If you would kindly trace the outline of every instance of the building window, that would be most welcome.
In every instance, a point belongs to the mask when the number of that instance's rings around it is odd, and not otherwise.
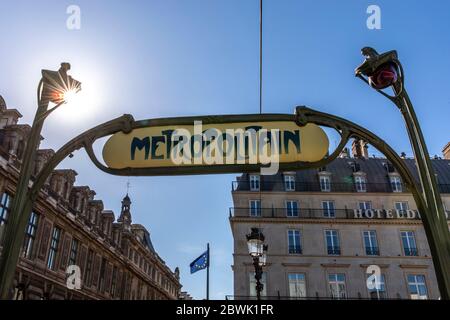
[[[391,187],[393,192],[402,192],[402,182],[400,177],[398,176],[390,176],[390,181]]]
[[[372,230],[363,231],[363,233],[364,243],[366,255],[379,255],[379,250],[377,240],[376,231]]]
[[[251,297],[255,297],[255,299],[257,295],[256,292],[256,284],[255,273],[251,272],[250,274],[249,272],[249,296]],[[263,288],[261,292],[261,297],[267,296],[267,287],[266,282],[267,284],[266,277],[267,279],[266,272],[263,272],[261,278],[260,282],[263,284]]]
[[[334,218],[335,216],[335,210],[334,201],[322,201],[322,204],[323,216],[329,218]]]
[[[298,230],[288,230],[288,250],[289,254],[301,254],[302,252],[301,246],[300,231]]]
[[[285,175],[284,178],[285,187],[285,191],[295,191],[295,176],[291,175]]]
[[[111,297],[114,297],[115,295],[116,288],[117,274],[117,268],[115,265],[113,268],[111,282]]]
[[[410,209],[409,208],[408,202],[404,201],[400,201],[402,202],[396,202],[394,203],[396,211],[397,210],[402,215],[406,214],[406,211]]]
[[[340,248],[338,232],[337,230],[325,230],[326,243],[327,247],[327,253],[330,255],[340,255]]]
[[[424,275],[409,275],[407,276],[408,282],[408,286],[411,300],[412,299],[427,299],[427,289]]]
[[[359,209],[364,210],[368,210],[372,209],[372,203],[369,201],[362,201],[358,203]]]
[[[328,277],[328,282],[330,290],[331,296],[332,298],[337,299],[344,299],[347,297],[345,279],[345,274],[340,273],[338,274],[329,274]]]
[[[367,217],[367,210],[372,210],[372,203],[369,201],[362,201],[358,202],[358,204],[359,209],[362,211],[362,216]]]
[[[369,291],[369,295],[371,299],[385,299],[387,298],[385,282],[385,277],[382,273],[379,277],[377,277],[376,281],[378,281],[378,286],[376,286],[372,289],[368,289]]]
[[[7,222],[10,209],[11,201],[11,197],[8,193],[4,192],[1,196],[0,203],[0,226],[2,226],[6,224]]]
[[[77,256],[78,254],[79,242],[78,240],[74,238],[72,241],[70,250],[69,261],[69,265],[76,265]]]
[[[50,247],[47,263],[47,267],[52,270],[54,270],[58,249],[61,231],[58,227],[54,227],[53,229]]]
[[[24,253],[24,257],[29,258],[31,258],[31,256],[35,239],[36,233],[39,217],[39,215],[34,212],[32,212],[30,216],[25,234],[23,253]]]
[[[86,266],[85,277],[85,282],[87,286],[91,286],[91,279],[92,269],[93,257],[94,253],[93,250],[90,249],[88,252],[87,262]]]
[[[260,189],[260,176],[258,175],[250,175],[250,190],[253,191],[259,191]]]
[[[402,231],[401,233],[401,237],[405,256],[418,256],[418,252],[416,244],[414,232],[412,231]]]
[[[329,176],[320,176],[320,187],[322,192],[330,192],[331,190],[331,180]]]
[[[298,207],[298,202],[296,201],[291,200],[287,200],[286,203],[286,213],[288,217],[297,217],[299,216]]]
[[[100,270],[100,277],[98,285],[98,287],[101,292],[105,291],[105,278],[106,266],[107,262],[105,258],[102,258],[102,260]]]
[[[366,178],[363,176],[356,176],[354,177],[355,187],[357,192],[365,192],[367,191],[366,184]]]
[[[289,275],[288,273],[289,289],[289,296],[293,298],[304,298],[308,295],[306,295],[306,291],[305,274],[301,273],[290,273]]]
[[[261,207],[260,200],[251,200],[249,201],[250,207],[250,216],[261,216]]]

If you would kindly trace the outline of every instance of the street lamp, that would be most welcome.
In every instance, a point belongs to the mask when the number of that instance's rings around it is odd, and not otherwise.
[[[252,228],[250,234],[246,235],[248,248],[250,256],[253,258],[253,265],[255,269],[256,290],[257,296],[257,300],[261,300],[261,293],[264,287],[261,282],[262,274],[263,274],[262,267],[266,265],[268,245],[264,244],[265,237],[258,228]]]
[[[66,73],[70,68],[70,63],[62,63],[59,71],[42,70],[42,76],[37,89],[37,94],[38,106],[27,143],[21,166],[16,189],[16,192],[11,205],[11,212],[10,216],[4,237],[3,249],[0,261],[0,299],[6,299],[10,298],[10,291],[23,242],[25,235],[25,229],[31,212],[29,206],[30,201],[29,196],[29,184],[41,135],[43,124],[48,115],[58,108],[62,104],[67,102],[70,96],[81,90],[81,83]],[[49,110],[50,103],[55,105]]]
[[[355,71],[355,75],[368,84],[381,94],[393,102],[399,109],[404,119],[414,154],[415,160],[419,175],[423,201],[423,222],[431,252],[442,299],[450,299],[450,234],[435,175],[430,158],[420,126],[413,107],[404,85],[404,72],[395,50],[380,54],[372,48],[366,47],[361,50],[366,59]],[[382,89],[392,88],[393,95],[387,93]]]

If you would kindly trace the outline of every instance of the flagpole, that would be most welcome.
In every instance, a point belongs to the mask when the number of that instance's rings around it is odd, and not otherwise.
[[[208,258],[207,265],[207,273],[206,290],[206,300],[209,300],[209,275],[210,257],[210,250],[209,243],[207,243],[207,254]]]

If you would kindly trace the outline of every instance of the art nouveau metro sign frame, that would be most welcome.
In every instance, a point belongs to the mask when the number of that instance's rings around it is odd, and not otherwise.
[[[299,170],[324,167],[336,158],[351,138],[359,138],[366,141],[383,153],[399,172],[407,189],[411,192],[417,205],[418,212],[425,213],[421,215],[424,225],[430,225],[433,219],[424,199],[417,182],[403,160],[398,156],[396,152],[381,139],[369,131],[347,120],[328,114],[316,111],[306,107],[297,107],[294,115],[275,114],[277,115],[241,115],[173,118],[135,121],[131,115],[126,115],[102,124],[81,134],[67,143],[52,156],[36,178],[26,200],[23,212],[31,212],[33,204],[48,177],[60,162],[80,148],[84,148],[92,161],[100,170],[110,174],[126,176],[141,176],[174,175],[223,173],[255,172],[261,169],[261,163],[251,164],[210,165],[201,164],[196,166],[172,166],[138,167],[124,167],[120,168],[108,167],[99,161],[93,150],[93,143],[100,138],[117,135],[122,136],[134,136],[139,129],[170,126],[181,127],[192,125],[194,121],[201,120],[204,126],[212,125],[225,128],[230,124],[236,127],[240,124],[252,123],[263,127],[271,123],[276,126],[285,124],[294,131],[298,129],[300,134],[309,124],[317,130],[319,126],[335,129],[341,137],[338,147],[330,154],[322,155],[324,148],[329,149],[326,139],[322,141],[322,146],[315,156],[309,159],[299,157],[296,162],[291,159],[282,159],[279,164],[279,170]],[[146,137],[138,136],[141,141]],[[144,150],[145,158],[145,146],[140,145]],[[319,129],[316,133],[321,134]],[[286,128],[277,128],[283,130]]]
[[[318,140],[322,145],[314,156],[306,161],[300,157],[298,161],[280,161],[278,169],[282,171],[293,170],[299,170],[322,167],[336,159],[349,140],[354,137],[363,139],[382,152],[397,169],[402,178],[405,185],[412,193],[417,204],[419,211],[424,212],[425,204],[418,185],[409,169],[395,151],[381,139],[369,131],[345,119],[310,109],[306,107],[297,107],[294,114],[267,114],[211,116],[154,119],[137,121],[129,114],[104,123],[85,132],[70,141],[59,150],[55,154],[49,161],[36,178],[30,193],[30,198],[34,201],[47,178],[62,160],[80,148],[84,148],[92,161],[100,170],[110,174],[124,176],[147,176],[232,173],[258,172],[262,167],[261,163],[251,164],[252,163],[238,164],[208,165],[204,164],[192,166],[186,165],[181,166],[167,165],[159,167],[127,167],[119,168],[109,167],[99,161],[93,149],[93,145],[96,140],[113,135],[127,136],[132,137],[135,130],[158,127],[183,127],[190,126],[196,121],[201,121],[204,126],[212,125],[224,128],[231,124],[236,127],[236,124],[251,124],[262,126],[273,123],[279,125],[288,124],[294,131],[298,129],[299,133],[312,124],[318,134],[321,134],[317,126],[322,126],[335,129],[341,139],[336,149],[330,154],[325,154],[324,149],[328,150],[327,141],[322,139]],[[312,133],[306,133],[306,137]]]
[[[299,126],[296,115],[266,114],[258,115],[206,116],[157,119],[137,121],[131,124],[131,133],[118,132],[111,136],[103,147],[103,156],[106,166],[100,163],[95,155],[91,154],[94,163],[104,171],[120,175],[175,175],[225,173],[257,171],[261,168],[266,168],[276,162],[276,167],[283,170],[300,168],[306,164],[322,160],[328,152],[328,139],[325,132],[316,124],[310,123]]]

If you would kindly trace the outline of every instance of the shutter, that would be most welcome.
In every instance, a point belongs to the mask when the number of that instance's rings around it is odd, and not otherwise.
[[[43,231],[40,244],[38,258],[43,261],[45,262],[46,254],[47,256],[49,242],[50,238],[51,228],[52,227],[51,223],[47,220],[46,220],[43,225]]]
[[[71,237],[70,235],[66,233],[65,237],[64,235],[64,240],[62,246],[62,252],[60,264],[60,269],[62,270],[66,270],[67,265],[68,261],[68,253],[70,249],[71,243]]]
[[[83,277],[85,270],[85,266],[87,255],[87,250],[88,250],[87,246],[83,245],[81,245],[80,255],[78,261],[79,266],[80,268],[81,274]],[[81,244],[80,242],[79,246]]]
[[[105,269],[105,273],[104,282],[105,280],[104,291],[106,292],[110,292],[111,283],[112,271],[112,264],[108,263]]]
[[[95,256],[92,273],[92,285],[97,288],[98,284],[100,267],[101,257],[100,255],[95,255]]]

